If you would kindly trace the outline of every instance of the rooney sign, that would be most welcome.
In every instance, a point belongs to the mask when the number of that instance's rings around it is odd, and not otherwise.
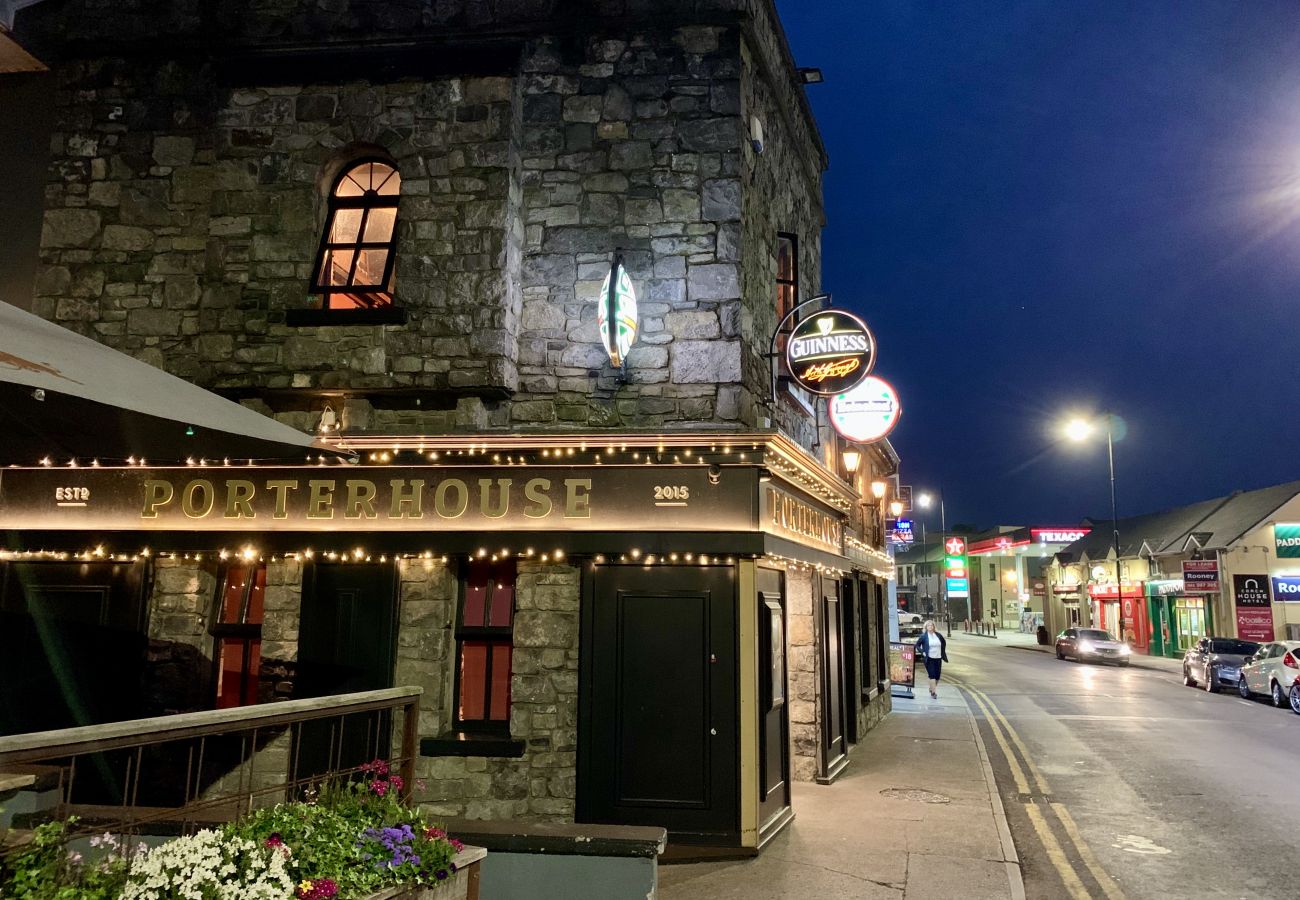
[[[786,361],[791,376],[801,387],[815,394],[829,396],[846,392],[857,386],[870,373],[875,361],[875,341],[864,322],[856,316],[843,310],[826,309],[809,316],[797,325],[786,343]]]

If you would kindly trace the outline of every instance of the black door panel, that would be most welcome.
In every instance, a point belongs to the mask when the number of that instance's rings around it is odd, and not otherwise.
[[[738,829],[737,787],[736,602],[733,569],[725,567],[634,567],[602,566],[591,575],[584,600],[582,648],[582,714],[579,741],[578,819],[589,822],[658,825],[668,828],[677,839],[735,833]]]

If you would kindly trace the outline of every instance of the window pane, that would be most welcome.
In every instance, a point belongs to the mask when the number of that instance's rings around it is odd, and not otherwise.
[[[344,286],[351,283],[349,279],[355,251],[350,249],[340,249],[338,250],[326,250],[326,269],[323,276],[323,284],[330,285]]]
[[[380,163],[372,163],[371,187],[380,196],[397,196],[400,191],[400,176],[395,169],[390,166]]]
[[[221,639],[218,651],[220,662],[218,677],[216,706],[221,709],[256,704],[260,667],[260,640]]]
[[[469,563],[466,578],[462,624],[467,627],[482,627],[485,623],[485,604],[491,571],[487,563],[476,561]]]
[[[359,256],[352,284],[358,286],[383,286],[384,271],[388,255],[388,250],[372,250],[359,250]]]
[[[510,627],[512,621],[515,589],[515,566],[512,560],[494,565],[491,574],[493,585],[488,626]]]
[[[391,240],[397,211],[395,207],[376,207],[369,209],[365,227],[364,242],[386,242]]]
[[[243,624],[258,625],[263,624],[265,594],[266,588],[267,570],[264,565],[259,565],[254,569],[253,583],[249,593],[248,605]]]
[[[483,720],[485,716],[485,702],[486,696],[488,643],[481,641],[464,641],[461,646],[460,675],[460,695],[458,705],[458,719],[464,721]]]
[[[219,623],[224,624],[240,624],[242,620],[242,612],[244,589],[248,575],[247,568],[240,566],[232,566],[227,569],[225,577],[225,584],[222,596]]]
[[[346,197],[358,197],[364,194],[369,179],[367,166],[363,166],[351,171],[341,179],[335,191],[335,196]]]
[[[364,210],[360,208],[341,208],[334,210],[332,226],[330,230],[329,239],[330,243],[356,243]]]
[[[793,243],[789,238],[781,237],[778,240],[777,271],[777,281],[793,282],[795,278],[795,267]]]
[[[493,721],[508,721],[509,715],[512,648],[508,642],[493,642],[491,689],[490,718]]]

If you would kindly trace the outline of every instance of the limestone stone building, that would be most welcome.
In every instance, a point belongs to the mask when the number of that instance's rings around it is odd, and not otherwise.
[[[423,802],[438,815],[666,824],[679,839],[757,846],[788,820],[790,779],[834,779],[856,737],[887,710],[884,522],[867,483],[895,478],[899,459],[886,441],[868,446],[863,466],[847,472],[822,400],[791,386],[769,354],[782,315],[821,292],[822,175],[828,160],[772,0],[43,0],[17,14],[14,36],[52,70],[54,120],[34,312],[356,453],[358,464],[271,468],[254,460],[198,461],[186,470],[115,469],[129,487],[119,508],[20,538],[27,550],[83,544],[87,530],[118,535],[120,549],[147,532],[155,553],[137,559],[153,673],[198,665],[201,679],[151,678],[148,707],[173,709],[396,684],[423,686]],[[604,281],[621,258],[637,295],[637,333],[621,367],[612,366],[598,325]],[[221,626],[258,591],[259,659],[230,655]],[[360,637],[347,647],[320,638],[340,632],[343,603]],[[21,512],[0,507],[0,518],[21,528]]]

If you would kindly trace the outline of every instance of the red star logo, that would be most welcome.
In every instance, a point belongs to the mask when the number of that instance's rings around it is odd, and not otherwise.
[[[965,553],[966,546],[964,540],[957,537],[953,537],[948,540],[945,545],[949,555],[961,555]]]

